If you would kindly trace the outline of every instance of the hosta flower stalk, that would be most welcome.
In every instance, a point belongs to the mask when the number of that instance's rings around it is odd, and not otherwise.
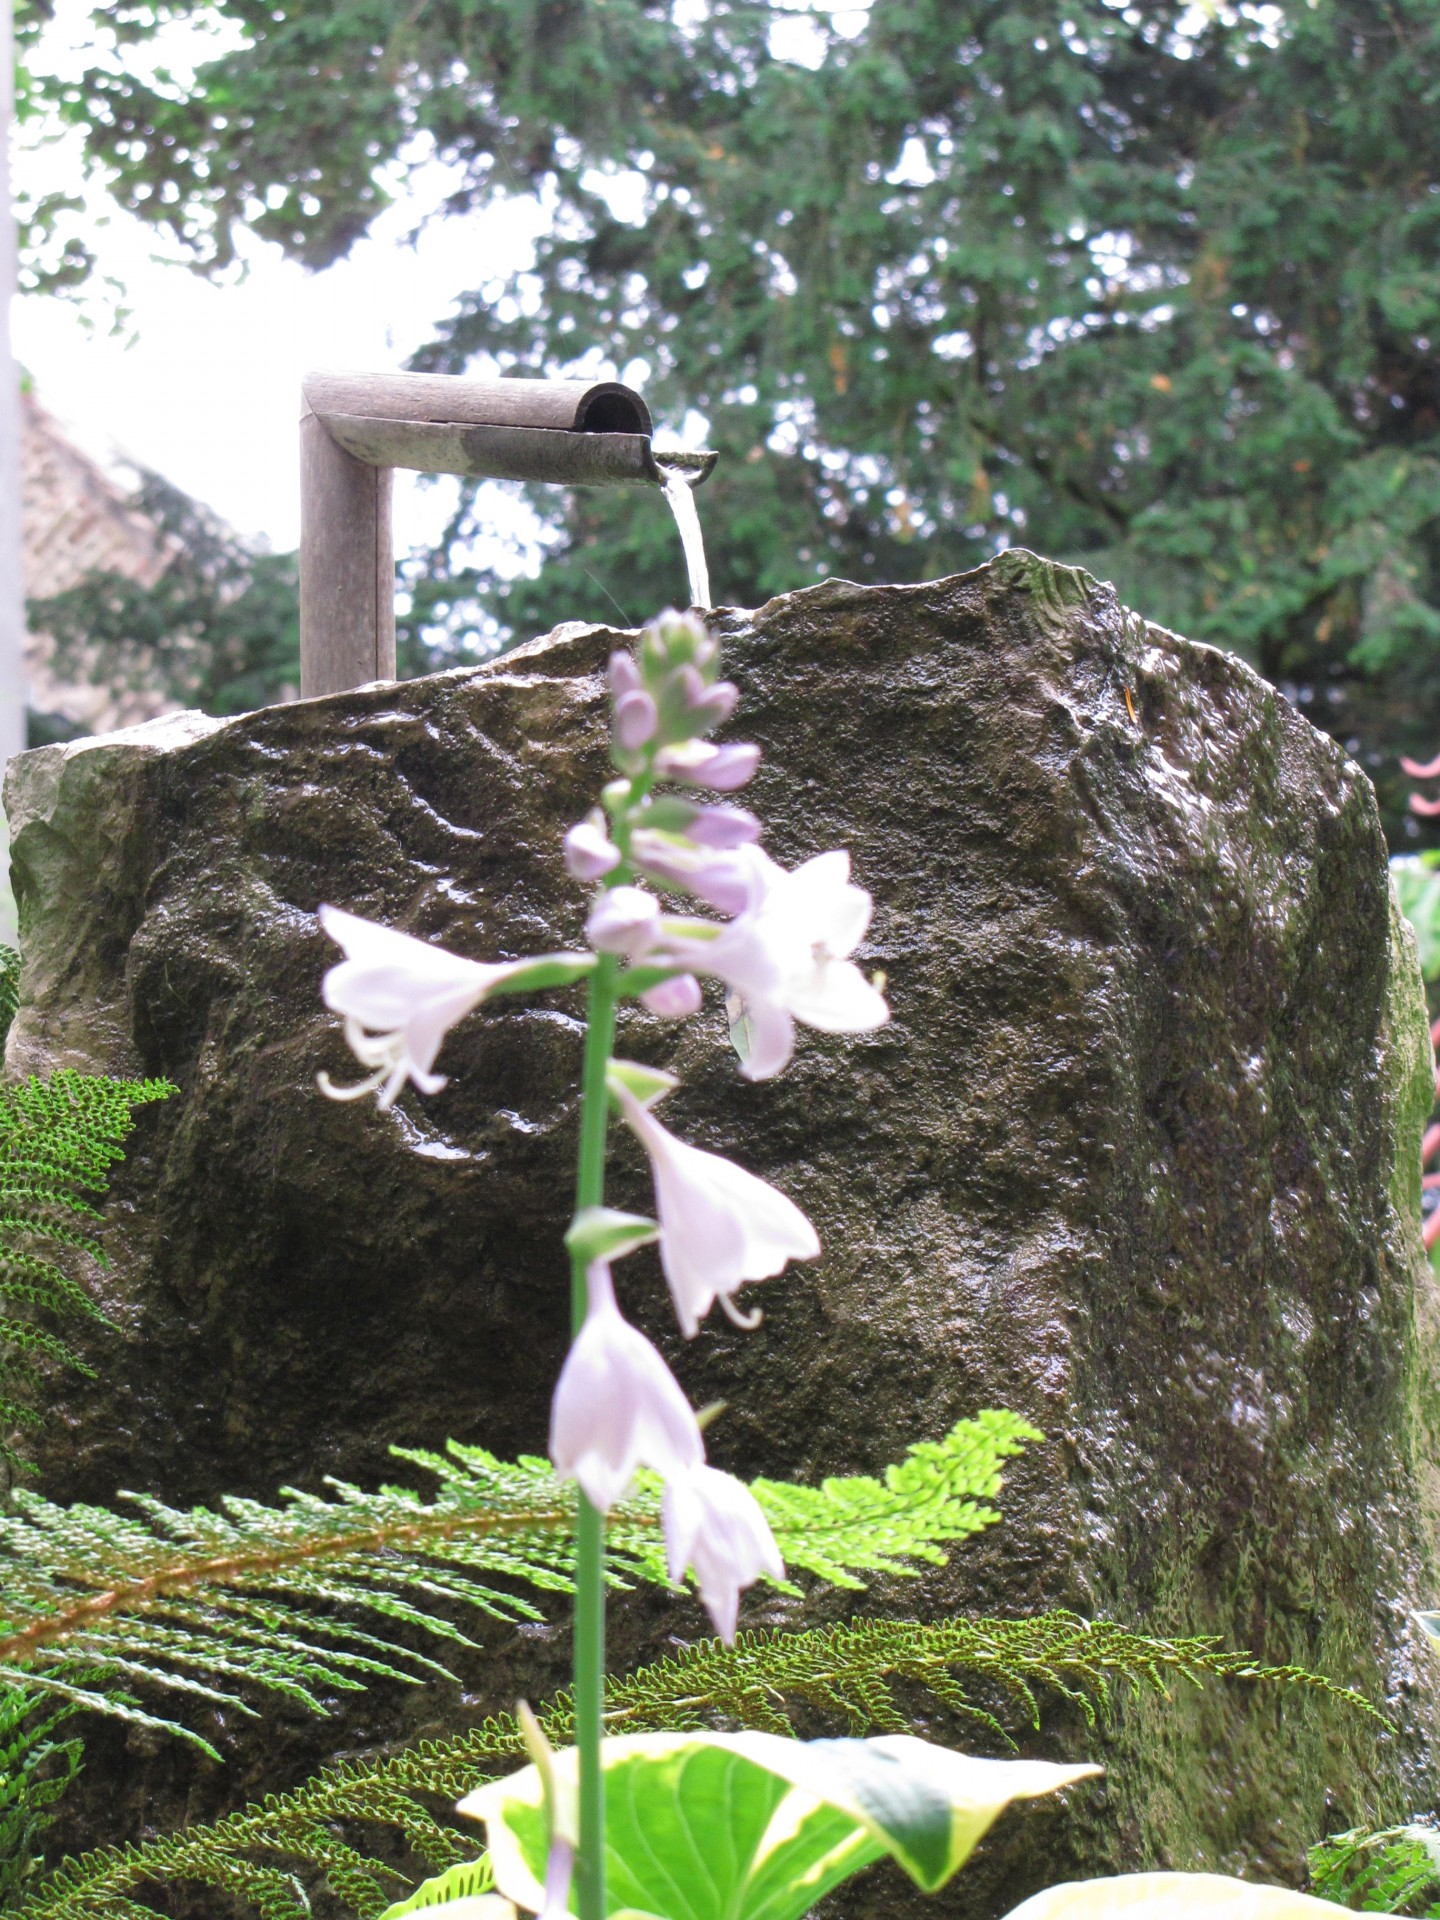
[[[571,877],[594,890],[585,920],[589,952],[485,964],[329,907],[320,918],[346,956],[325,975],[324,994],[368,1076],[353,1088],[322,1087],[338,1099],[374,1092],[387,1108],[410,1086],[431,1094],[446,1084],[434,1065],[448,1030],[497,993],[588,982],[574,1221],[566,1238],[572,1264],[572,1344],[552,1401],[551,1457],[560,1476],[578,1483],[573,1698],[579,1807],[560,1813],[546,1800],[549,1841],[543,1920],[556,1920],[566,1909],[572,1872],[580,1920],[605,1920],[605,1832],[601,1741],[604,1680],[604,1518],[642,1469],[660,1475],[667,1562],[673,1581],[692,1577],[722,1639],[734,1639],[741,1593],[759,1578],[785,1575],[771,1530],[750,1490],[707,1462],[700,1424],[660,1352],[620,1311],[611,1262],[654,1239],[681,1333],[691,1339],[715,1302],[740,1326],[756,1325],[734,1303],[739,1289],[820,1254],[816,1230],[791,1198],[732,1161],[688,1143],[659,1122],[651,1108],[677,1083],[664,1071],[613,1059],[617,1006],[625,998],[664,1020],[687,1019],[703,1010],[702,976],[718,980],[743,999],[753,1043],[741,1069],[755,1080],[781,1071],[793,1052],[796,1021],[830,1032],[871,1031],[889,1017],[884,999],[851,958],[869,923],[870,896],[850,881],[848,854],[832,850],[787,873],[759,849],[763,823],[744,807],[703,801],[693,790],[731,793],[750,781],[761,759],[757,746],[707,738],[736,708],[737,688],[718,678],[718,643],[698,619],[668,614],[645,628],[636,651],[610,659],[612,779],[595,807],[565,835],[562,858]],[[617,1213],[604,1206],[607,1130],[613,1110],[644,1147],[653,1172],[657,1221]],[[655,890],[682,894],[731,919],[726,922],[667,911]]]

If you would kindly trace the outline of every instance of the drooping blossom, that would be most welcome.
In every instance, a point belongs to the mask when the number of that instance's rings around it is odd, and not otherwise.
[[[733,1477],[705,1464],[667,1479],[661,1509],[671,1581],[679,1581],[687,1568],[693,1568],[702,1599],[722,1640],[734,1641],[740,1592],[763,1574],[782,1580],[785,1569],[769,1525],[751,1490]]]
[[[662,952],[691,969],[720,978],[734,989],[742,1003],[739,1022],[745,1040],[741,1071],[753,1081],[772,1077],[784,1068],[793,1053],[795,1020],[830,1033],[874,1030],[889,1019],[888,1003],[850,958],[867,931],[872,909],[870,894],[849,880],[849,854],[843,850],[826,851],[787,873],[757,847],[737,851],[749,869],[749,903],[729,925],[714,933],[707,927],[667,923]]]
[[[612,1074],[609,1084],[628,1125],[645,1148],[651,1161],[660,1229],[660,1258],[682,1333],[690,1339],[717,1298],[732,1321],[746,1325],[731,1299],[743,1284],[776,1276],[790,1260],[812,1259],[820,1254],[820,1243],[811,1223],[794,1203],[772,1186],[726,1159],[683,1142],[667,1130],[622,1080]]]
[[[594,1507],[605,1513],[627,1494],[638,1468],[646,1466],[667,1479],[700,1465],[705,1454],[697,1418],[659,1352],[647,1338],[624,1319],[616,1301],[608,1261],[596,1259],[587,1270],[589,1304],[586,1319],[567,1356],[552,1401],[550,1457],[560,1478],[577,1480]]]
[[[324,1073],[318,1077],[321,1089],[334,1099],[353,1099],[378,1089],[380,1107],[391,1106],[408,1080],[429,1095],[446,1085],[445,1076],[432,1073],[433,1063],[447,1031],[499,987],[527,975],[546,985],[546,969],[574,977],[594,964],[586,955],[556,955],[492,965],[469,960],[437,946],[328,905],[318,909],[322,928],[343,948],[346,958],[325,973],[322,991],[327,1006],[344,1017],[346,1040],[370,1076],[354,1087],[335,1087]]]

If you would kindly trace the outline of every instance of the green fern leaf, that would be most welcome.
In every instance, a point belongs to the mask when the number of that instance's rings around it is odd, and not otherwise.
[[[40,1842],[54,1805],[73,1779],[81,1763],[80,1741],[55,1738],[70,1710],[36,1711],[34,1698],[21,1691],[0,1688],[0,1906],[8,1905],[41,1866]]]
[[[429,1500],[412,1487],[386,1486],[373,1493],[333,1481],[325,1498],[285,1489],[278,1505],[228,1498],[214,1508],[174,1509],[149,1496],[131,1496],[125,1514],[90,1506],[62,1507],[22,1490],[0,1519],[0,1682],[138,1718],[134,1689],[153,1686],[243,1706],[246,1691],[275,1693],[318,1712],[326,1689],[354,1689],[375,1676],[417,1680],[446,1673],[437,1660],[393,1641],[392,1630],[418,1628],[458,1646],[469,1640],[441,1609],[448,1605],[507,1621],[541,1618],[535,1603],[512,1590],[515,1582],[542,1593],[571,1591],[575,1495],[541,1458],[504,1463],[482,1449],[452,1445],[444,1455],[399,1448],[396,1453],[439,1483]],[[864,1572],[910,1573],[999,1518],[988,1502],[999,1489],[1002,1464],[1038,1435],[1013,1415],[986,1413],[958,1424],[942,1442],[917,1445],[882,1477],[832,1478],[816,1489],[760,1480],[755,1487],[788,1565],[836,1584],[858,1588]],[[607,1552],[612,1581],[667,1583],[660,1527],[660,1483],[649,1476],[611,1516]]]
[[[16,949],[0,942],[0,1050],[4,1045],[19,1006],[21,967],[21,956]]]
[[[91,1373],[63,1339],[33,1321],[34,1312],[104,1318],[82,1285],[50,1256],[50,1249],[64,1248],[100,1265],[105,1255],[88,1223],[101,1217],[84,1195],[102,1193],[132,1127],[134,1108],[165,1097],[174,1089],[164,1080],[127,1081],[87,1076],[65,1068],[44,1081],[33,1078],[0,1088],[0,1459],[23,1471],[29,1464],[4,1435],[16,1428],[41,1423],[27,1397],[39,1378],[37,1359]],[[7,1028],[16,1004],[18,961],[11,949],[0,947],[0,1024]]]
[[[1166,1692],[1168,1682],[1218,1679],[1312,1687],[1370,1711],[1356,1696],[1294,1668],[1268,1669],[1207,1639],[1165,1640],[1058,1612],[1032,1621],[950,1620],[934,1624],[865,1620],[806,1632],[741,1634],[733,1648],[708,1640],[607,1684],[606,1728],[615,1732],[739,1725],[792,1733],[794,1712],[854,1731],[912,1729],[912,1709],[942,1701],[1007,1738],[998,1715],[1007,1699],[1022,1720],[1038,1725],[1037,1689],[1058,1690],[1092,1720],[1103,1715],[1116,1687]],[[130,1847],[105,1849],[68,1862],[16,1905],[15,1920],[154,1920],[142,1897],[146,1885],[186,1883],[227,1889],[269,1920],[295,1920],[306,1911],[302,1887],[323,1882],[361,1920],[372,1920],[406,1891],[384,1858],[395,1858],[398,1839],[435,1874],[475,1859],[477,1831],[450,1824],[443,1809],[525,1757],[524,1740],[514,1719],[500,1715],[466,1732],[385,1756],[333,1765],[299,1787],[218,1821]],[[558,1747],[573,1738],[571,1703],[562,1695],[538,1714],[547,1736]],[[342,1835],[369,1834],[376,1856],[363,1855]]]
[[[1413,1920],[1440,1920],[1440,1832],[1432,1825],[1415,1824],[1378,1830],[1357,1829],[1330,1836],[1309,1851],[1310,1892],[1352,1911],[1413,1916]]]

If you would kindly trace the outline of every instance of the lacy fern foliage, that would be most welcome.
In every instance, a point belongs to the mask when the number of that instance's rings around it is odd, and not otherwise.
[[[69,1716],[69,1708],[38,1712],[33,1697],[23,1690],[0,1688],[0,1907],[8,1906],[40,1866],[40,1841],[55,1804],[72,1781],[82,1761],[80,1740],[57,1738],[59,1727]]]
[[[540,1458],[504,1463],[482,1449],[452,1444],[445,1455],[399,1448],[398,1457],[435,1477],[434,1495],[395,1485],[372,1492],[334,1481],[327,1498],[286,1490],[276,1506],[232,1497],[215,1508],[175,1509],[147,1496],[131,1496],[127,1514],[89,1506],[61,1507],[23,1490],[0,1520],[0,1681],[128,1717],[146,1718],[129,1694],[147,1684],[239,1705],[239,1686],[282,1695],[319,1711],[321,1691],[356,1688],[374,1676],[409,1679],[445,1672],[435,1661],[394,1643],[385,1629],[419,1627],[455,1644],[467,1639],[445,1612],[447,1604],[506,1620],[540,1618],[535,1603],[516,1589],[569,1593],[576,1496]],[[942,1442],[917,1445],[881,1478],[833,1479],[814,1489],[761,1480],[754,1486],[789,1568],[857,1588],[865,1571],[907,1572],[993,1522],[1002,1463],[1039,1435],[1012,1415],[989,1412],[958,1424]],[[609,1564],[615,1583],[665,1582],[658,1484],[648,1477],[610,1519]]]
[[[133,1108],[165,1097],[173,1090],[166,1081],[107,1079],[63,1069],[44,1081],[32,1077],[0,1088],[0,1455],[13,1467],[24,1467],[24,1460],[4,1436],[18,1427],[36,1427],[42,1419],[25,1397],[38,1380],[38,1363],[46,1361],[90,1371],[50,1324],[78,1315],[104,1319],[85,1288],[51,1256],[60,1247],[103,1265],[106,1259],[92,1229],[99,1216],[87,1196],[103,1193],[133,1125]],[[14,972],[0,963],[0,1014],[13,1013]]]
[[[1062,1613],[1030,1621],[952,1620],[932,1624],[867,1620],[805,1632],[742,1634],[731,1649],[709,1640],[607,1684],[606,1730],[626,1733],[723,1725],[793,1732],[792,1716],[849,1731],[913,1731],[913,1709],[944,1705],[996,1729],[996,1689],[1034,1723],[1041,1689],[1057,1690],[1091,1720],[1107,1709],[1116,1686],[1164,1691],[1171,1680],[1200,1684],[1212,1677],[1316,1686],[1354,1704],[1358,1699],[1295,1669],[1266,1669],[1205,1639],[1166,1641]],[[478,1854],[481,1836],[449,1819],[454,1801],[525,1757],[520,1728],[510,1716],[498,1716],[467,1732],[382,1757],[332,1765],[298,1788],[219,1820],[130,1847],[104,1849],[67,1863],[15,1907],[16,1920],[154,1920],[143,1894],[147,1885],[202,1884],[227,1891],[265,1920],[309,1920],[308,1888],[322,1881],[358,1920],[372,1920],[411,1885],[392,1865],[397,1837],[424,1873],[439,1873]],[[571,1741],[571,1701],[561,1695],[538,1715],[552,1745]],[[361,1834],[369,1836],[374,1852],[361,1851]]]
[[[1412,1920],[1440,1920],[1440,1830],[1419,1823],[1380,1830],[1357,1829],[1333,1835],[1309,1850],[1310,1892],[1352,1911],[1412,1916]]]

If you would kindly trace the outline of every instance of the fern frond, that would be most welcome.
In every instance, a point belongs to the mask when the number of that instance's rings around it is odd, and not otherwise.
[[[0,1049],[4,1046],[19,1005],[21,966],[21,954],[13,947],[0,942]]]
[[[51,1809],[72,1781],[82,1760],[79,1739],[60,1740],[55,1737],[69,1709],[37,1712],[33,1698],[18,1690],[0,1689],[0,1906],[8,1905],[41,1865],[40,1839],[51,1818]]]
[[[112,1692],[151,1684],[243,1706],[242,1688],[268,1690],[320,1712],[319,1694],[379,1676],[412,1680],[445,1669],[385,1636],[386,1628],[420,1628],[458,1645],[468,1639],[441,1609],[456,1604],[502,1620],[539,1619],[539,1611],[517,1588],[570,1592],[576,1495],[541,1458],[505,1463],[482,1449],[452,1444],[445,1454],[395,1449],[439,1482],[432,1498],[400,1485],[368,1492],[337,1480],[324,1497],[285,1489],[277,1506],[233,1497],[214,1508],[174,1509],[149,1496],[130,1496],[128,1514],[91,1506],[61,1507],[23,1490],[0,1520],[0,1682],[73,1699],[81,1672],[85,1703],[132,1718],[140,1709]],[[1001,1464],[1038,1435],[1011,1414],[986,1413],[957,1425],[944,1441],[917,1445],[882,1478],[831,1479],[815,1489],[762,1480],[754,1487],[789,1566],[856,1588],[862,1571],[911,1572],[999,1517],[985,1502],[999,1490]],[[612,1583],[667,1582],[660,1528],[660,1483],[649,1477],[611,1517],[606,1551]]]
[[[13,1427],[39,1424],[25,1397],[37,1378],[33,1363],[39,1357],[89,1374],[90,1370],[58,1335],[36,1325],[30,1316],[37,1309],[52,1315],[79,1314],[104,1319],[84,1287],[50,1257],[50,1248],[65,1248],[103,1265],[104,1253],[88,1223],[101,1217],[84,1195],[102,1193],[133,1124],[133,1108],[165,1097],[174,1089],[164,1080],[131,1081],[92,1077],[64,1068],[43,1082],[33,1078],[0,1088],[0,1458],[22,1470],[28,1465],[3,1436]],[[17,992],[18,964],[12,949],[0,948],[0,1022],[8,1027]]]
[[[970,1687],[998,1685],[1033,1724],[1039,1712],[1035,1689],[1057,1689],[1092,1721],[1107,1710],[1117,1687],[1164,1692],[1171,1679],[1197,1684],[1214,1677],[1318,1687],[1348,1702],[1358,1698],[1295,1669],[1268,1669],[1205,1638],[1169,1641],[1059,1612],[1030,1621],[951,1620],[933,1624],[863,1620],[808,1632],[743,1634],[732,1648],[709,1640],[607,1684],[606,1729],[622,1733],[723,1724],[791,1733],[794,1712],[851,1730],[912,1730],[901,1696],[948,1704],[995,1730],[1001,1723]],[[298,1788],[215,1822],[129,1847],[100,1850],[62,1865],[47,1883],[19,1903],[16,1920],[153,1920],[141,1896],[146,1883],[200,1883],[236,1893],[268,1920],[300,1920],[308,1913],[302,1887],[321,1878],[360,1920],[370,1920],[406,1889],[402,1878],[378,1856],[395,1857],[394,1836],[435,1874],[477,1855],[479,1835],[448,1823],[453,1802],[524,1757],[524,1742],[515,1720],[499,1715],[472,1730],[383,1757],[334,1764]],[[568,1744],[574,1728],[569,1700],[561,1695],[538,1716],[553,1745]],[[362,1854],[354,1835],[369,1833],[375,1853]]]
[[[1356,1829],[1331,1836],[1309,1850],[1310,1891],[1317,1897],[1353,1911],[1413,1916],[1413,1920],[1440,1920],[1440,1830],[1418,1823],[1379,1830]]]

